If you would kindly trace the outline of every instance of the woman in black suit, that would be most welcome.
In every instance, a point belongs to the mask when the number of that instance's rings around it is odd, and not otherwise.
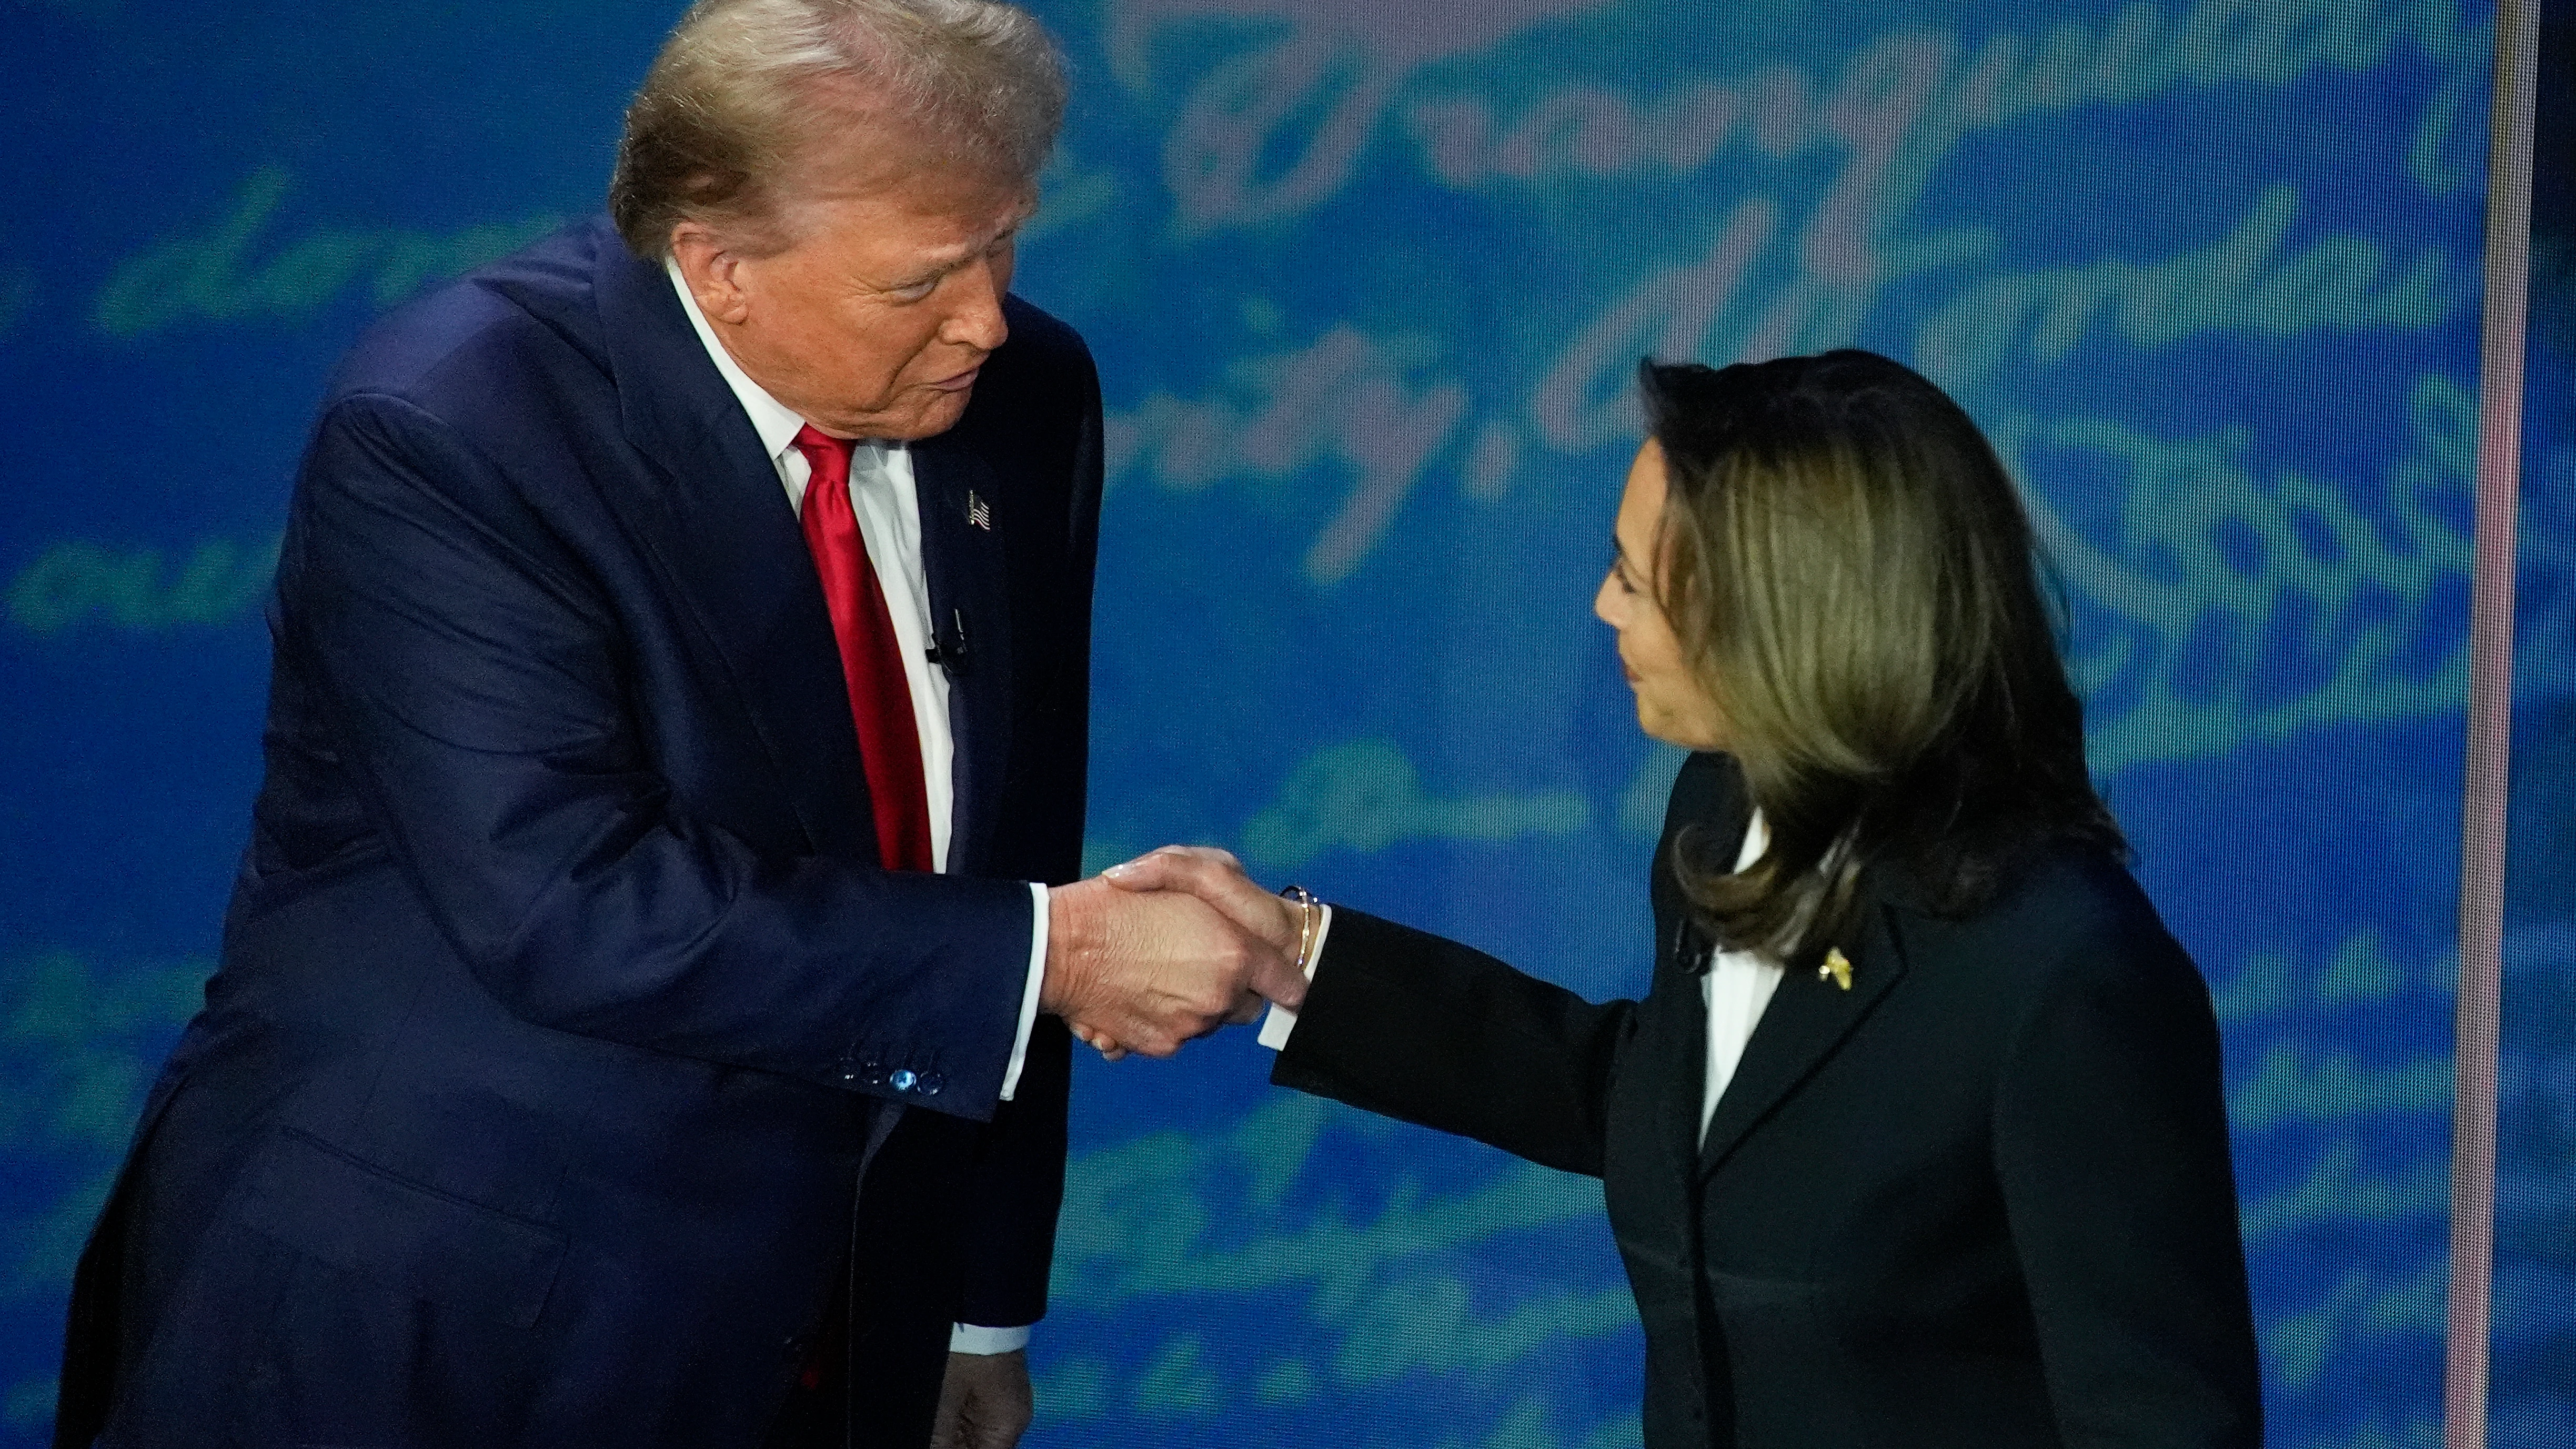
[[[1970,420],[1931,383],[1884,357],[1847,351],[1725,368],[1643,366],[1650,434],[1629,475],[1596,612],[1613,627],[1645,731],[1695,750],[1676,782],[1651,878],[1658,945],[1645,998],[1594,1005],[1469,948],[1352,910],[1281,900],[1251,884],[1223,852],[1172,848],[1112,872],[1131,889],[1189,889],[1304,959],[1313,977],[1272,1079],[1599,1177],[1646,1330],[1649,1449],[2019,1449],[2023,1446],[2254,1446],[2261,1440],[2258,1374],[2221,1096],[2219,1039],[2205,984],[2124,867],[2125,844],[2085,771],[2080,711],[2056,653],[2026,517],[1998,460]]]

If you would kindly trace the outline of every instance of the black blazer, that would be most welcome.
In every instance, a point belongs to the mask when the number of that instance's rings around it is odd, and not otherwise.
[[[1795,962],[1762,1017],[1701,1141],[1706,1019],[1693,937],[1669,865],[1679,832],[1699,824],[1720,847],[1739,839],[1750,811],[1731,760],[1694,755],[1677,779],[1652,882],[1660,950],[1646,999],[1593,1005],[1463,946],[1337,906],[1327,948],[1273,1081],[1477,1139],[1544,1164],[1603,1177],[1609,1216],[1637,1298],[1647,1340],[1645,1440],[1650,1449],[2041,1449],[2045,1446],[2255,1446],[2261,1439],[2257,1362],[2223,1112],[2218,1034],[2205,985],[2127,872],[2096,850],[2061,848],[2037,858],[1984,910],[1941,920],[1889,872],[1866,876],[1847,989]]]
[[[765,449],[699,341],[662,266],[632,256],[604,221],[577,226],[399,311],[358,344],[332,386],[292,498],[278,578],[266,773],[214,980],[149,1099],[133,1151],[76,1276],[57,1442],[165,1446],[225,1443],[751,1446],[781,1408],[847,1260],[859,1304],[851,1367],[863,1435],[925,1441],[953,1318],[1008,1326],[1042,1312],[1064,1157],[1069,1039],[1043,1018],[1012,1102],[997,1101],[1029,971],[1032,881],[1079,873],[1092,563],[1101,472],[1097,378],[1077,336],[1020,300],[958,426],[914,448],[929,596],[954,667],[955,810],[949,875],[882,871],[838,654],[812,563]]]

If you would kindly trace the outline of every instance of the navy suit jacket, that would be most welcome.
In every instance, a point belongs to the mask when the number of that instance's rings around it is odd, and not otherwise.
[[[951,1318],[1007,1326],[1040,1316],[1062,1179],[1069,1049],[1061,1024],[1042,1018],[1013,1102],[998,1102],[1029,967],[1033,881],[1079,875],[1091,587],[1101,469],[1097,376],[1076,335],[1018,299],[961,423],[914,448],[930,603],[950,657],[956,754],[950,875],[883,871],[826,605],[783,488],[663,273],[596,221],[564,232],[389,317],[356,348],[332,386],[294,491],[277,586],[266,776],[207,1002],[163,1071],[76,1280],[58,1435],[72,1444],[755,1444],[777,1412],[848,1261],[854,1416],[897,1443],[926,1431]]]

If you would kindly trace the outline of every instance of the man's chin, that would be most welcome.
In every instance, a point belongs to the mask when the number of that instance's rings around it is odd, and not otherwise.
[[[918,441],[943,433],[956,425],[969,405],[972,392],[971,387],[941,392],[902,412],[876,420],[867,435],[889,441]]]

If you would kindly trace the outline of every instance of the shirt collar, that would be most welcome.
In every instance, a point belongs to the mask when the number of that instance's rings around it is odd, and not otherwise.
[[[1769,835],[1767,822],[1758,806],[1751,813],[1739,849],[1739,854],[1734,869],[1738,874],[1756,863],[1768,849]]]
[[[732,391],[754,427],[769,457],[775,462],[788,451],[807,420],[778,401],[743,371],[703,316],[675,261],[666,257],[666,271],[707,354]]]

